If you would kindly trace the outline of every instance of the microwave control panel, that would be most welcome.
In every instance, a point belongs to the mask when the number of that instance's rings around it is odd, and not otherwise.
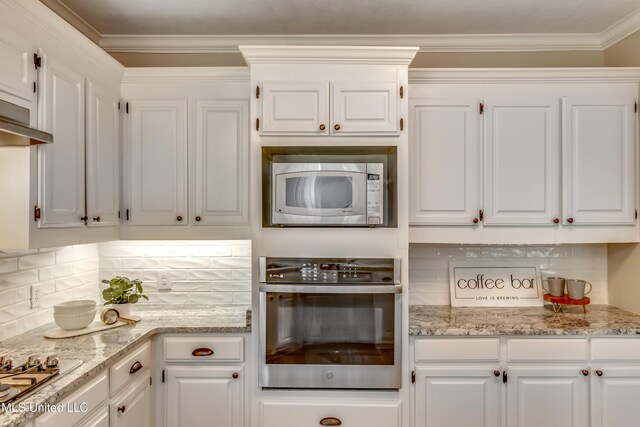
[[[383,224],[384,220],[383,215],[384,191],[384,187],[383,164],[377,163],[367,164],[367,224],[372,226]]]

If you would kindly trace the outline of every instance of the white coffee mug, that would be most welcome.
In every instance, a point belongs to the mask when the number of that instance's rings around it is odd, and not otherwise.
[[[570,279],[566,281],[566,285],[568,293],[569,298],[577,300],[583,299],[585,295],[587,295],[592,291],[592,286],[590,283],[583,280],[576,280]],[[585,292],[586,285],[589,285],[589,289]]]

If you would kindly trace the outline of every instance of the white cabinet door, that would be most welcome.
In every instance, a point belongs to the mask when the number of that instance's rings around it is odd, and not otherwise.
[[[602,366],[592,369],[591,396],[591,408],[592,420],[591,427],[613,427],[639,425],[640,421],[640,377],[640,367],[636,366],[622,367]]]
[[[421,98],[411,100],[410,105],[411,122],[410,135],[410,223],[418,225],[474,225],[474,219],[478,219],[480,182],[479,169],[479,150],[481,131],[478,109],[479,99],[446,99]]]
[[[400,134],[399,101],[399,86],[397,82],[387,83],[337,82],[332,84],[331,102],[332,106],[331,117],[331,133],[336,135],[349,134],[365,135]]]
[[[415,427],[500,427],[500,395],[502,383],[502,376],[500,371],[489,367],[445,366],[441,367],[421,367],[416,369],[415,420]]]
[[[512,427],[538,427],[543,426],[566,427],[584,427],[589,425],[589,377],[582,374],[583,367],[550,365],[533,367],[510,367],[508,371],[507,394],[507,426]]]
[[[38,145],[39,178],[38,199],[42,214],[39,224],[40,227],[80,227],[85,224],[81,219],[85,214],[85,98],[84,77],[64,66],[50,57],[43,57],[45,78],[44,108],[43,112],[44,128],[53,134],[54,144]]]
[[[0,31],[0,65],[0,100],[19,105],[27,109],[31,114],[31,119],[30,123],[33,127],[37,125],[36,102],[37,97],[33,86],[36,81],[36,69],[34,65],[34,54],[36,50],[33,44],[7,29],[3,27]]]
[[[219,427],[244,427],[243,380],[243,372],[241,367],[225,366],[166,366],[167,383],[165,409],[165,425],[175,427],[188,427],[202,425],[203,420],[209,420]]]
[[[80,423],[77,427],[109,427],[109,408],[105,406],[99,410],[96,414],[87,420]]]
[[[248,162],[249,158],[248,115],[248,102],[243,100],[197,100],[195,105],[196,125],[193,185],[195,193],[193,214],[196,225],[235,225],[248,223]]]
[[[559,113],[560,96],[550,96],[538,99],[533,96],[524,99],[520,96],[493,96],[485,100],[484,151],[484,225],[545,225],[552,226],[560,222],[560,135]]]
[[[635,210],[636,172],[635,168],[636,122],[633,96],[591,96],[582,98],[563,98],[563,201],[564,223],[573,225],[594,224],[635,224]]]
[[[329,135],[329,82],[325,81],[290,82],[282,82],[264,81],[262,85],[261,120],[259,128],[262,135],[284,135],[288,134]]]
[[[186,148],[187,140],[186,117],[187,111],[185,99],[174,99],[170,100],[134,100],[130,102],[130,121],[129,154],[130,210],[129,225],[183,225],[188,222],[187,211],[187,167]]]
[[[88,81],[87,88],[87,147],[86,160],[87,174],[86,178],[87,188],[87,206],[88,226],[110,226],[119,224],[118,214],[119,208],[119,118],[117,94],[111,93],[101,88],[93,82]]]
[[[110,405],[110,427],[151,427],[151,395],[150,378],[148,374],[133,385],[118,398],[113,399]]]

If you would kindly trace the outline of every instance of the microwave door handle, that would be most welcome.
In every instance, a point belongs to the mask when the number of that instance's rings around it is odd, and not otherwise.
[[[311,285],[305,284],[295,285],[272,285],[261,283],[259,287],[259,292],[292,293],[314,293],[337,294],[397,294],[402,293],[402,285],[366,285],[362,286],[336,285],[329,286],[323,285]]]

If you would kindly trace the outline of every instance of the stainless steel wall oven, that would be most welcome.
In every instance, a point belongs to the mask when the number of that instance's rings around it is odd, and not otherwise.
[[[307,258],[262,258],[260,260],[260,386],[272,388],[325,388],[398,389],[401,382],[401,304],[400,260],[372,258],[349,259]]]

